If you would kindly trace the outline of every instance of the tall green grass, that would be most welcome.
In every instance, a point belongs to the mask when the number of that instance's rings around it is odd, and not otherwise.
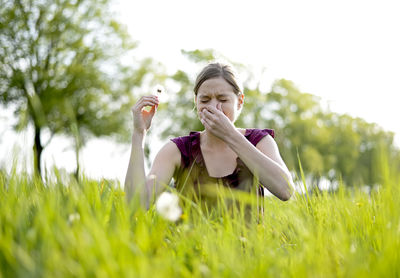
[[[172,223],[160,217],[153,208],[144,212],[136,203],[126,204],[124,193],[115,183],[104,180],[96,181],[83,178],[79,180],[62,178],[55,169],[55,179],[44,183],[25,174],[0,174],[0,277],[209,277],[400,277],[400,183],[399,174],[383,164],[384,183],[376,190],[366,193],[354,186],[352,190],[340,185],[337,192],[303,195],[295,194],[289,202],[283,202],[274,197],[266,198],[260,202],[264,208],[264,215],[247,219],[241,209],[236,210],[221,203],[212,211],[201,209],[196,204],[182,198],[184,213],[178,222]],[[251,197],[245,203],[252,204]]]

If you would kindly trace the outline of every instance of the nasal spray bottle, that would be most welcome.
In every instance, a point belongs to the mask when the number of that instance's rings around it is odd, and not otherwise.
[[[159,97],[160,99],[160,97],[164,92],[164,87],[160,85],[156,85],[153,90],[153,95],[155,95]],[[143,109],[148,112],[153,108],[148,106]],[[157,106],[156,107],[157,109]]]

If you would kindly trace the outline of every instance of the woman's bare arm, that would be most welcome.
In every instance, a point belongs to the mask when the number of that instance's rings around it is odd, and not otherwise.
[[[153,95],[148,95],[140,98],[136,104],[132,107],[133,119],[133,129],[131,153],[126,176],[124,189],[126,194],[127,200],[130,201],[133,197],[137,195],[141,201],[142,205],[147,205],[148,194],[145,187],[146,183],[146,177],[144,163],[144,145],[145,135],[148,129],[150,128],[152,120],[155,114],[159,102],[157,96]],[[143,109],[147,106],[151,106],[150,112]]]
[[[175,143],[171,142],[166,143],[157,154],[153,162],[151,169],[147,178],[146,185],[147,191],[149,195],[149,203],[153,202],[158,195],[168,186],[173,176],[175,169],[180,166],[181,160],[181,155],[179,150]]]
[[[144,161],[144,145],[145,133],[135,132],[132,137],[132,142],[130,158],[129,162],[126,176],[125,181],[125,186],[124,188],[128,202],[137,194],[139,197],[143,206],[147,206],[148,193],[145,187],[146,176],[145,172]]]
[[[238,132],[227,141],[228,145],[234,150],[254,175],[258,177],[261,183],[272,193],[280,199],[285,201],[291,198],[293,187],[293,183],[291,175],[288,169],[282,159],[275,141],[270,135],[265,136],[255,147],[239,132]]]
[[[132,138],[132,150],[125,182],[125,191],[129,202],[136,193],[140,199],[142,206],[148,208],[155,197],[171,182],[175,168],[179,166],[181,158],[180,152],[176,145],[172,142],[169,142],[163,146],[154,159],[151,169],[148,175],[146,177],[144,166],[144,153],[143,149],[144,135],[138,134],[134,134]]]

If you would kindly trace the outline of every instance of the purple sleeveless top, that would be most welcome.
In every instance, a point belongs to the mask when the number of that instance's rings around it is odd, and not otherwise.
[[[189,136],[184,136],[171,139],[177,146],[181,153],[181,167],[175,171],[174,176],[175,186],[177,190],[181,190],[191,188],[191,186],[186,186],[186,184],[191,184],[199,190],[202,184],[217,183],[221,183],[225,186],[245,191],[250,192],[253,184],[253,175],[247,167],[239,157],[237,157],[237,165],[232,174],[222,177],[217,178],[209,176],[201,151],[200,144],[200,132],[190,132]],[[255,146],[264,136],[269,135],[275,138],[274,130],[270,129],[246,129],[244,136]],[[264,195],[262,186],[260,183],[258,187],[258,192],[260,195]]]

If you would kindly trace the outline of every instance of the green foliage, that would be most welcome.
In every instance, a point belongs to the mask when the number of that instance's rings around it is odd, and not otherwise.
[[[263,203],[264,215],[257,221],[245,221],[241,213],[228,211],[223,204],[211,215],[182,200],[185,212],[177,223],[168,222],[155,213],[153,207],[147,212],[143,211],[134,203],[127,205],[124,194],[114,183],[106,180],[95,181],[82,178],[80,182],[64,177],[55,170],[55,179],[44,184],[38,179],[33,179],[24,174],[13,174],[0,173],[0,277],[222,277],[364,277],[398,277],[400,273],[400,259],[398,251],[400,247],[400,177],[381,155],[380,174],[384,177],[382,186],[368,194],[358,189],[350,189],[341,185],[336,193],[321,192],[307,196],[296,194],[289,202],[282,202],[275,198],[266,198]]]
[[[189,51],[183,50],[181,51],[183,55],[184,55],[190,60],[196,63],[203,63],[209,61],[211,61],[215,59],[215,51],[211,49],[207,49],[203,50],[195,49],[197,50]]]
[[[295,169],[298,173],[297,153],[299,153],[306,174],[318,184],[318,178],[325,177],[332,180],[341,177],[346,185],[359,184],[369,185],[382,184],[382,179],[376,172],[376,155],[382,151],[392,153],[390,159],[391,163],[398,163],[397,157],[400,151],[393,144],[393,133],[384,131],[381,127],[375,124],[368,123],[360,118],[356,118],[331,112],[322,108],[318,98],[310,94],[300,92],[291,81],[279,80],[273,86],[272,91],[268,93],[265,108],[270,114],[266,119],[271,126],[277,130],[277,141],[283,156],[290,169]]]
[[[122,58],[131,59],[130,52],[136,45],[128,37],[125,28],[115,21],[111,13],[108,0],[53,1],[47,0],[38,1],[28,0],[4,0],[0,12],[0,104],[7,105],[13,104],[16,108],[15,115],[19,121],[15,128],[24,129],[30,123],[35,129],[35,145],[37,160],[40,160],[40,154],[45,146],[41,141],[42,130],[46,128],[51,135],[63,134],[74,138],[77,152],[89,136],[117,136],[126,138],[129,131],[127,113],[133,102],[130,92],[133,87],[140,85],[145,71],[149,66],[148,60],[140,64],[132,60],[130,67],[123,65]]]

